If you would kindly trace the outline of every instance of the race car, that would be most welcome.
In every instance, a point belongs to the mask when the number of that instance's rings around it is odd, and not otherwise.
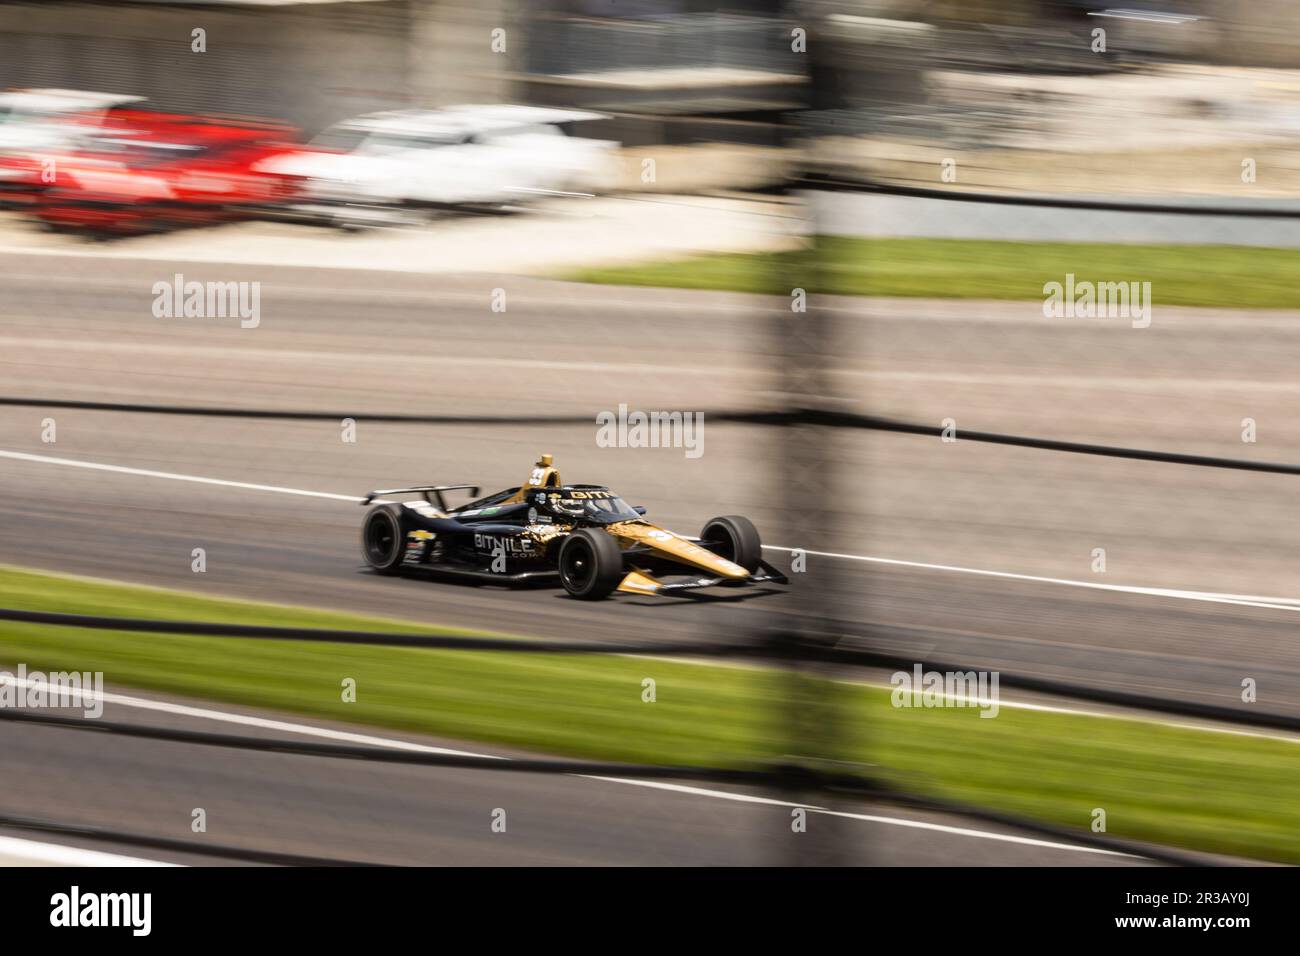
[[[550,454],[540,456],[525,483],[479,499],[477,485],[440,485],[373,491],[362,500],[370,509],[363,522],[360,538],[365,562],[379,574],[395,575],[409,569],[423,569],[484,583],[517,584],[558,580],[571,597],[599,601],[613,593],[670,594],[718,585],[789,583],[787,578],[763,559],[759,532],[745,516],[722,516],[706,522],[698,540],[679,535],[646,521],[644,508],[631,506],[604,485],[563,483]],[[448,509],[446,493],[463,491],[476,500]],[[379,498],[419,494],[416,500],[375,502]]]
[[[27,89],[0,92],[0,206],[23,206],[55,171],[50,160],[75,148],[97,129],[141,98],[136,96],[58,89]]]

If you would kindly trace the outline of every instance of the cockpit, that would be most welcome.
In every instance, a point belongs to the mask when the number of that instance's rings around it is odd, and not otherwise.
[[[597,523],[606,524],[640,518],[640,513],[615,494],[605,489],[577,487],[563,487],[557,490],[529,492],[526,501],[538,508],[559,516],[574,518],[583,518]]]

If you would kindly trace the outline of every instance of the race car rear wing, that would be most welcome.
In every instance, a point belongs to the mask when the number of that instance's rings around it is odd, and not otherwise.
[[[466,490],[471,498],[477,497],[480,491],[479,486],[464,484],[458,485],[428,486],[418,486],[405,488],[371,491],[360,503],[364,505],[370,505],[376,498],[402,494],[420,494],[429,502],[445,512],[448,508],[443,496],[443,492],[455,490]]]

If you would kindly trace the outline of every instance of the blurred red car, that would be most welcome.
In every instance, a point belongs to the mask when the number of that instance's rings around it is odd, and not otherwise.
[[[63,231],[80,229],[103,234],[128,234],[244,218],[297,197],[300,183],[295,177],[253,170],[256,163],[284,152],[302,149],[296,130],[283,124],[238,118],[160,113],[144,110],[118,110],[68,153],[47,157],[26,168],[22,182],[31,189],[30,212],[43,224]]]
[[[68,89],[18,89],[0,92],[0,206],[28,205],[47,170],[50,157],[69,151],[100,127],[116,112],[141,101],[139,96]]]

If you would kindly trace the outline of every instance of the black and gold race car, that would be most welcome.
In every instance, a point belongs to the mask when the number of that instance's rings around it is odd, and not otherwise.
[[[741,516],[722,516],[706,522],[698,540],[678,535],[644,520],[645,508],[630,506],[603,485],[564,485],[550,455],[542,455],[525,484],[480,499],[477,485],[424,486],[371,492],[362,503],[373,506],[363,521],[361,538],[364,559],[377,573],[393,575],[408,569],[422,569],[488,583],[517,584],[558,580],[573,598],[601,600],[615,591],[645,594],[665,594],[717,585],[740,585],[764,582],[789,583],[786,577],[762,559],[762,544],[753,523]],[[477,500],[449,509],[445,494],[461,490]],[[419,499],[375,502],[378,498],[419,494]]]

